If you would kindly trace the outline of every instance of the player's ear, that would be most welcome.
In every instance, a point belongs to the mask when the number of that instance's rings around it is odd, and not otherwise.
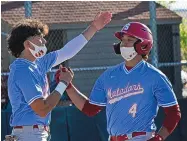
[[[27,49],[29,48],[34,49],[31,45],[28,40],[25,40],[23,44],[26,50]]]

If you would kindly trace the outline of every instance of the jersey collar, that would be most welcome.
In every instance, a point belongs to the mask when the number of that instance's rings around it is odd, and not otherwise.
[[[36,69],[37,67],[36,61],[33,62],[29,60],[22,58],[16,58],[16,61],[21,62],[23,62],[30,65],[34,66]]]
[[[123,69],[126,74],[128,74],[132,72],[137,69],[140,65],[144,63],[144,60],[141,61],[132,68],[133,69],[127,70],[126,66],[125,68],[125,63],[123,63]]]

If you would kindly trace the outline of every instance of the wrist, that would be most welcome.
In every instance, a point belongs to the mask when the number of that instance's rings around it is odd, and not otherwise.
[[[72,82],[70,82],[66,89],[67,90],[73,87],[73,86]]]
[[[95,33],[99,31],[99,28],[98,30],[94,23],[93,21],[92,23],[91,23],[89,28],[94,32],[95,32]]]
[[[159,139],[157,140],[160,141],[164,141],[164,139],[161,135],[157,134],[155,134],[155,138]]]
[[[62,96],[67,87],[67,85],[61,81],[60,81],[56,87],[55,90],[56,91]]]
[[[87,28],[86,30],[82,32],[82,34],[86,39],[88,41],[91,39],[98,30],[94,24],[92,22]]]
[[[65,84],[67,86],[70,84],[68,82],[64,80],[60,80],[59,82],[61,82]]]

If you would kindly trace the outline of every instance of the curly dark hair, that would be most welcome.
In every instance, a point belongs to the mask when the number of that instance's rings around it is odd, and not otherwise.
[[[24,19],[20,21],[13,27],[9,36],[7,39],[8,43],[8,49],[11,54],[17,58],[21,55],[21,53],[24,49],[24,41],[28,39],[26,38],[32,37],[30,36],[42,35],[44,36],[48,34],[49,29],[47,25],[38,20],[34,19]]]

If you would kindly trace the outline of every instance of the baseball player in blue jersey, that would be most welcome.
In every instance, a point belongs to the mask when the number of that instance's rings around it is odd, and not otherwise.
[[[107,24],[111,21],[112,14],[109,12],[101,12],[97,14],[94,20],[90,25],[83,33],[76,37],[68,43],[61,49],[46,54],[47,50],[45,45],[47,41],[43,38],[48,32],[48,26],[39,21],[32,19],[25,19],[16,24],[13,28],[8,39],[8,48],[11,54],[17,58],[10,66],[10,74],[8,80],[8,94],[12,108],[12,115],[10,120],[10,124],[13,128],[12,133],[17,139],[19,141],[46,141],[48,137],[49,133],[49,125],[50,121],[51,111],[57,104],[73,77],[72,73],[68,71],[64,73],[60,73],[60,82],[52,93],[50,93],[49,88],[47,77],[46,73],[53,67],[71,58],[78,53],[93,36],[97,31],[101,29]]]
[[[152,47],[153,41],[152,34],[149,28],[144,24],[137,22],[130,22],[124,26],[120,32],[116,32],[115,35],[120,41],[120,43],[114,45],[115,54],[121,54],[125,61],[107,70],[99,77],[94,86],[89,99],[79,92],[71,82],[67,91],[69,97],[77,107],[77,108],[89,116],[92,116],[96,114],[106,105],[107,129],[110,136],[110,141],[164,141],[170,133],[174,130],[180,119],[181,115],[178,103],[171,84],[165,75],[146,61],[149,53]],[[154,119],[157,115],[158,110],[160,106],[163,107],[166,115],[161,128],[157,134]],[[72,74],[74,73],[69,69]]]

